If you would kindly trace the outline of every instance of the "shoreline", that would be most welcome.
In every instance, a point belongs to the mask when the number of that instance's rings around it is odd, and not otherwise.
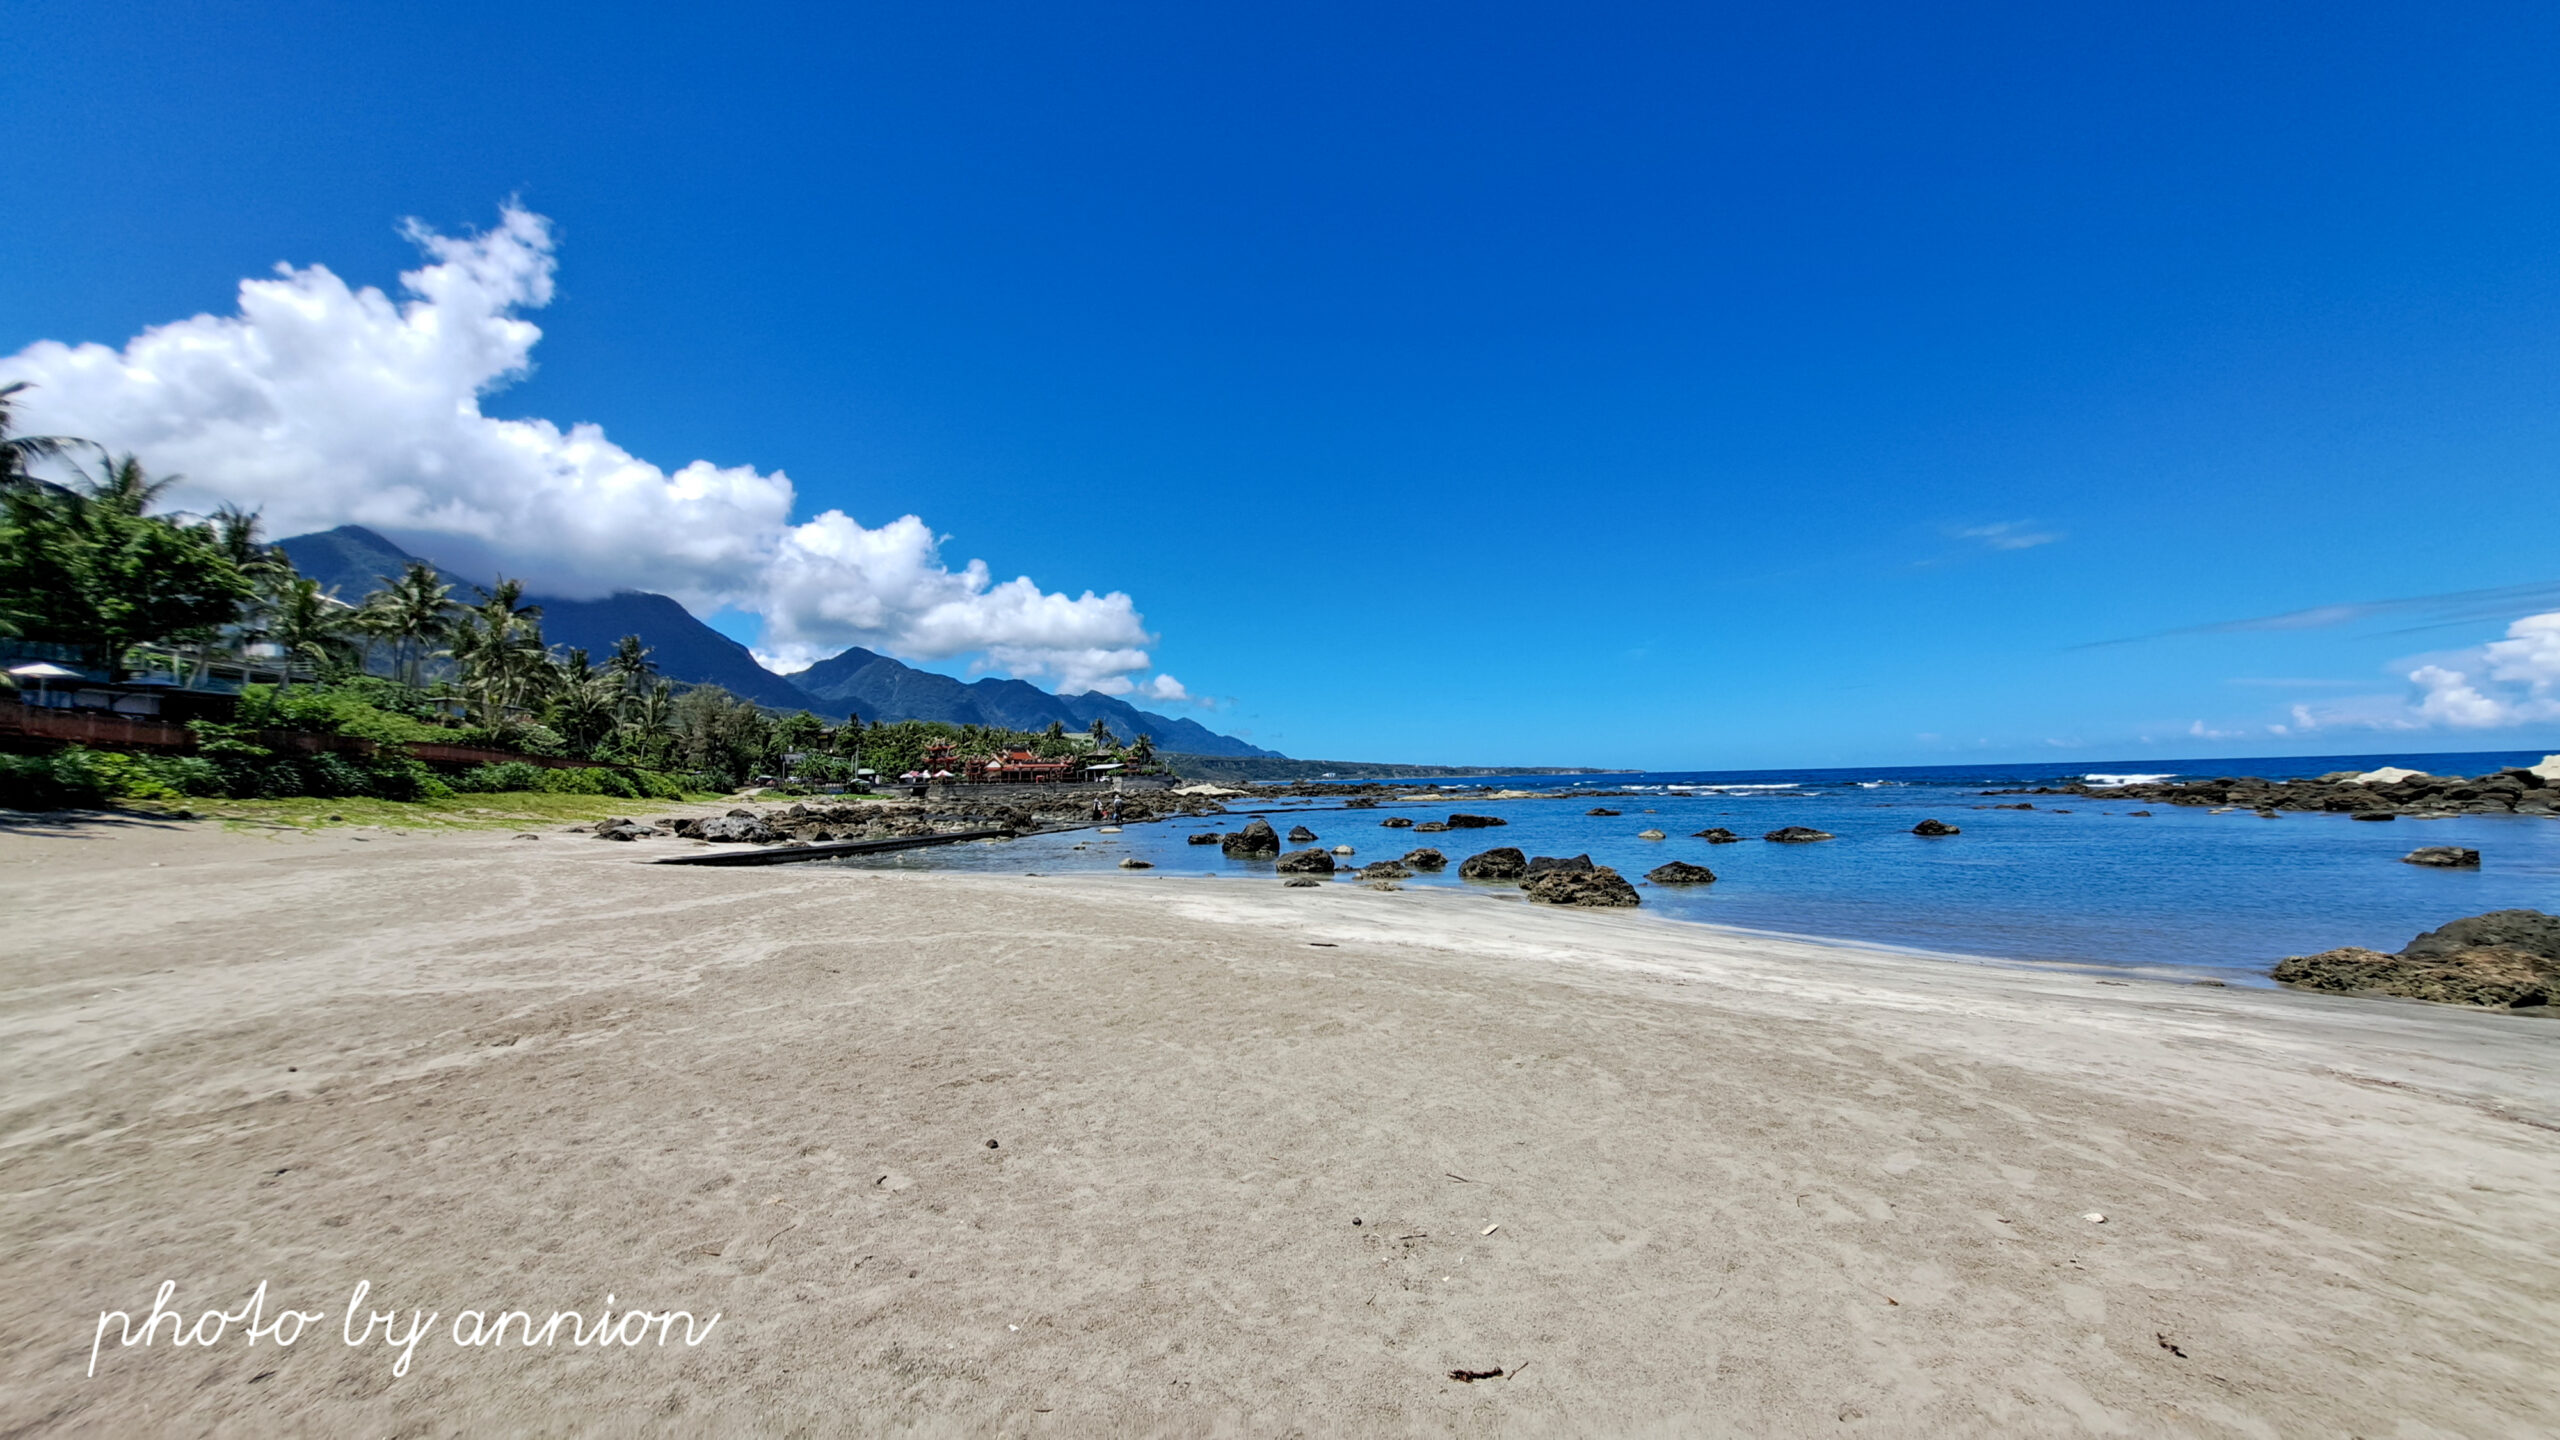
[[[2486,1434],[2560,1425],[2544,1376],[2560,1325],[2560,1032],[2535,1019],[2281,991],[2093,982],[2082,974],[1417,889],[1143,886],[1143,877],[647,866],[645,845],[464,833],[98,827],[55,836],[0,831],[0,887],[24,942],[0,970],[14,1285],[0,1296],[0,1399],[52,1429],[589,1429],[661,1424],[1025,1433],[1131,1430],[1585,1431],[2388,1430],[2395,1420]],[[368,1349],[114,1351],[82,1379],[96,1310],[144,1307],[165,1278],[187,1306],[236,1305],[258,1279],[335,1311],[361,1277],[385,1306],[639,1307],[726,1315],[713,1343],[611,1354],[421,1348],[406,1376]],[[1444,1372],[1497,1366],[1519,1379],[1461,1385]]]

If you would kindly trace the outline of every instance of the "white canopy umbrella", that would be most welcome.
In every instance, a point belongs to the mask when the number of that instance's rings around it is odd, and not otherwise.
[[[85,680],[81,673],[51,663],[38,661],[11,667],[7,673],[21,681],[34,680],[39,697],[46,693],[47,682],[58,679]]]

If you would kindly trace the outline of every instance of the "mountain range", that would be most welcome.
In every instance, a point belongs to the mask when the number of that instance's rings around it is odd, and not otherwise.
[[[912,667],[863,648],[852,648],[787,677],[767,669],[741,644],[704,624],[670,596],[624,590],[598,600],[527,595],[527,603],[541,606],[544,638],[552,644],[583,648],[600,661],[624,634],[639,634],[665,678],[685,683],[712,684],[764,706],[811,711],[834,719],[855,713],[869,723],[910,719],[1038,731],[1056,721],[1077,732],[1102,718],[1124,739],[1145,732],[1162,752],[1244,758],[1280,758],[1276,753],[1210,730],[1194,721],[1143,711],[1115,697],[1094,693],[1055,695],[1015,678],[965,681]],[[417,558],[368,528],[349,525],[277,541],[298,572],[345,601],[358,600]],[[441,576],[465,602],[476,593],[474,582],[438,567]]]

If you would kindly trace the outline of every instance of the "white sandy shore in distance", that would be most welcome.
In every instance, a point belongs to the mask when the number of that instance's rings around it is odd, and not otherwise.
[[[2392,1003],[1974,965],[1464,895],[1145,875],[1045,878],[641,866],[681,844],[352,830],[281,835],[106,821],[1,826],[0,1434],[779,1432],[2552,1435],[2560,1422],[2560,1022]],[[609,1291],[627,1306],[725,1317],[700,1347],[461,1349],[441,1334],[459,1309],[595,1310]],[[109,1348],[84,1379],[98,1311],[146,1308],[164,1278],[188,1313],[238,1305],[253,1286],[329,1317],[296,1347]],[[381,1346],[345,1346],[339,1314],[359,1279],[376,1307],[440,1312],[402,1378]],[[1519,1372],[1461,1385],[1450,1369]]]

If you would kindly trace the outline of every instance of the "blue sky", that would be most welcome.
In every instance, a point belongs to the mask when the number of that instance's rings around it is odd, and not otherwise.
[[[2560,747],[2544,640],[2509,626],[2558,610],[2560,142],[2549,7],[2165,6],[2100,15],[1837,7],[1031,7],[154,6],[9,2],[0,105],[0,357],[45,340],[120,346],[153,325],[236,309],[235,287],[285,261],[391,291],[421,261],[403,216],[452,237],[495,226],[509,196],[548,221],[556,276],[529,376],[485,396],[488,415],[594,424],[633,457],[787,473],[792,522],[837,508],[862,528],[920,515],[948,562],[1032,577],[1044,605],[1125,593],[1132,615],[1062,614],[1068,640],[898,622],[907,653],[959,674],[993,648],[1029,674],[1179,678],[1203,721],[1301,756],[1671,767],[1915,763],[1966,755],[2149,756]],[[704,570],[662,587],[774,644]],[[871,619],[821,616],[808,574],[797,636],[831,645]],[[198,480],[223,462],[172,444]]]

